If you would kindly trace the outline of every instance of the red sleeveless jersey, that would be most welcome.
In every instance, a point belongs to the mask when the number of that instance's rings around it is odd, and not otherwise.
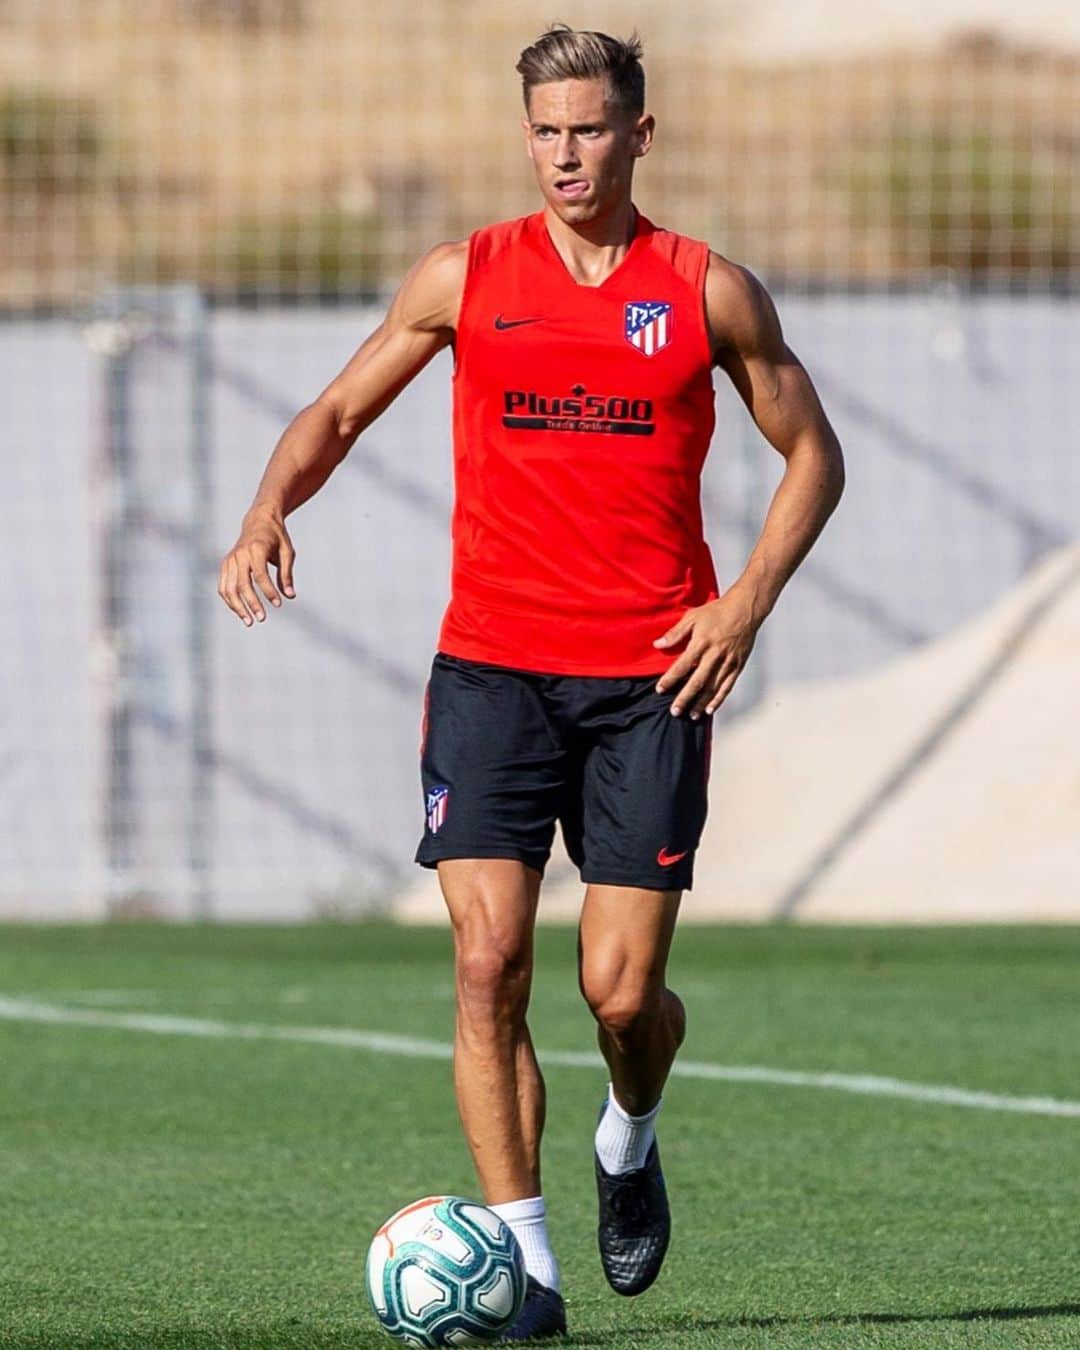
[[[455,344],[454,401],[455,494],[451,596],[439,636],[439,650],[467,659],[553,674],[618,676],[665,671],[677,651],[651,645],[689,608],[717,597],[719,587],[701,523],[700,478],[715,422],[711,351],[703,309],[708,246],[654,226],[638,213],[633,241],[618,268],[598,288],[575,283],[550,238],[543,213],[483,228],[470,237],[466,280]]]

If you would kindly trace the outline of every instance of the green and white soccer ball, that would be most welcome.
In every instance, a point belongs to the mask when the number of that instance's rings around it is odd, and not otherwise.
[[[378,1229],[369,1248],[366,1270],[368,1292],[377,1317],[388,1333],[406,1344],[421,1347],[473,1345],[494,1340],[516,1319],[525,1297],[526,1277],[523,1253],[511,1230],[492,1210],[460,1197],[427,1197],[399,1210]]]

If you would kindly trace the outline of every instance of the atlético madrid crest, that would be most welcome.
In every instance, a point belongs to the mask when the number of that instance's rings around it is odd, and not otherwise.
[[[646,356],[652,356],[667,346],[671,339],[673,314],[672,303],[644,300],[625,303],[625,336],[632,345]]]
[[[445,821],[448,802],[449,788],[445,785],[437,785],[428,792],[426,798],[426,812],[428,828],[432,834],[436,833]]]

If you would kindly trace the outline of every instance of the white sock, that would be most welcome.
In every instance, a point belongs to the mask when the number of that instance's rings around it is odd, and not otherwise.
[[[606,1109],[598,1125],[595,1138],[595,1149],[604,1171],[611,1175],[617,1175],[643,1167],[648,1153],[655,1137],[655,1121],[662,1104],[662,1097],[651,1111],[640,1117],[630,1116],[616,1100],[613,1089],[609,1082]]]
[[[540,1284],[557,1291],[562,1290],[559,1266],[551,1247],[547,1229],[545,1200],[541,1195],[530,1198],[488,1206],[512,1229],[523,1251],[527,1273],[533,1276]]]

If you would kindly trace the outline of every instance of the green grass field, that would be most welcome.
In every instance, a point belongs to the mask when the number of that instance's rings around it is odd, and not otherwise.
[[[180,928],[116,924],[82,929],[0,928],[0,1208],[0,1347],[273,1349],[390,1346],[367,1307],[361,1265],[371,1231],[396,1207],[427,1192],[477,1192],[453,1105],[447,1060],[308,1040],[267,1039],[256,1027],[345,1027],[446,1042],[453,1015],[447,935],[374,926]],[[673,1078],[659,1129],[676,1225],[668,1263],[656,1287],[632,1302],[607,1291],[595,1251],[590,1138],[605,1076],[599,1068],[550,1065],[545,1184],[575,1345],[642,1347],[952,1347],[1080,1346],[1080,1118],[863,1095],[817,1086]],[[686,1061],[880,1076],[1016,1096],[1080,1100],[1080,930],[848,930],[684,928],[676,939],[671,978],[691,1010]],[[592,1024],[575,988],[573,931],[541,931],[532,1028],[543,1051],[591,1049]],[[11,999],[115,1017],[189,1017],[188,1030],[60,1023],[27,1020]]]

